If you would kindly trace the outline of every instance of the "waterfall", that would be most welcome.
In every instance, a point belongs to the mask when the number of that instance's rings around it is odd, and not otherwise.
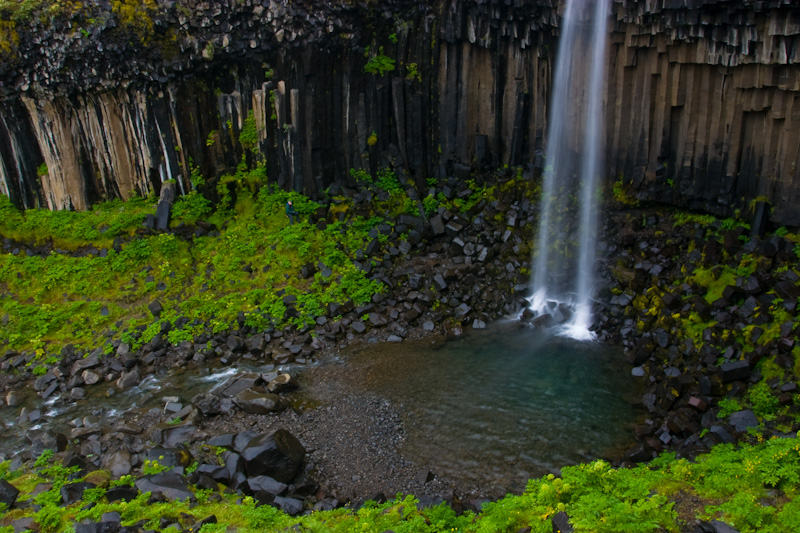
[[[549,315],[559,322],[566,322],[563,332],[568,336],[579,339],[593,339],[591,310],[594,280],[595,245],[597,237],[598,178],[602,170],[602,99],[604,83],[607,15],[609,11],[609,0],[600,0],[590,3],[579,0],[568,0],[564,14],[551,100],[539,225],[532,280],[533,295],[530,299],[530,310],[536,315]]]

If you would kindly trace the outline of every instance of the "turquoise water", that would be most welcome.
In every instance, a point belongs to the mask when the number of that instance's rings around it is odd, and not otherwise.
[[[451,478],[518,491],[523,490],[527,479],[557,471],[558,467],[602,458],[614,460],[633,442],[632,426],[644,416],[634,405],[641,394],[620,349],[551,336],[512,324],[496,324],[488,330],[476,331],[460,339],[434,345],[405,343],[390,351],[376,346],[364,348],[350,358],[351,364],[369,366],[364,378],[365,387],[392,400],[401,412],[407,435],[402,454],[421,467]]]

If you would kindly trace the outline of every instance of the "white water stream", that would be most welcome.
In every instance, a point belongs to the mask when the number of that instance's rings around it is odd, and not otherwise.
[[[598,185],[603,166],[603,117],[602,102],[605,73],[606,28],[609,0],[586,2],[582,0],[568,0],[563,20],[551,102],[539,226],[532,281],[533,295],[530,299],[530,308],[536,315],[547,314],[562,316],[566,310],[570,316],[560,328],[560,334],[579,340],[593,340],[591,308],[594,286],[594,269],[598,219]]]

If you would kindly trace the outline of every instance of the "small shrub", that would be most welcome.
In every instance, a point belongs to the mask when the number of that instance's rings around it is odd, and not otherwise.
[[[395,70],[395,60],[389,57],[383,53],[383,47],[380,47],[378,54],[371,56],[364,67],[364,72],[371,74],[375,74],[383,76],[388,72]]]
[[[720,408],[717,414],[717,418],[724,418],[735,412],[742,410],[742,406],[737,400],[733,399],[724,398],[719,401],[719,406]]]
[[[253,111],[250,110],[247,117],[244,122],[244,124],[239,136],[239,141],[243,148],[246,150],[256,151],[258,147],[258,135]]]

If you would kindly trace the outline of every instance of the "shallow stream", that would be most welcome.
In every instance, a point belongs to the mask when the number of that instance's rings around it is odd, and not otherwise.
[[[601,458],[616,459],[631,442],[632,426],[643,414],[634,406],[641,393],[619,348],[559,338],[512,323],[497,323],[449,342],[414,341],[365,344],[315,366],[282,369],[300,373],[301,390],[290,397],[296,409],[323,407],[332,400],[332,390],[366,391],[389,399],[401,414],[406,436],[401,452],[407,460],[442,477],[521,492],[527,479],[556,471],[559,467]],[[89,387],[89,397],[76,403],[55,399],[45,401],[29,392],[24,405],[42,411],[39,422],[18,422],[21,406],[0,408],[2,456],[24,446],[24,431],[33,427],[54,427],[68,435],[76,420],[85,417],[107,424],[129,411],[164,407],[164,397],[176,396],[186,404],[196,393],[207,391],[237,372],[269,369],[242,363],[233,368],[194,369],[144,378],[139,388],[105,397],[111,383]]]

